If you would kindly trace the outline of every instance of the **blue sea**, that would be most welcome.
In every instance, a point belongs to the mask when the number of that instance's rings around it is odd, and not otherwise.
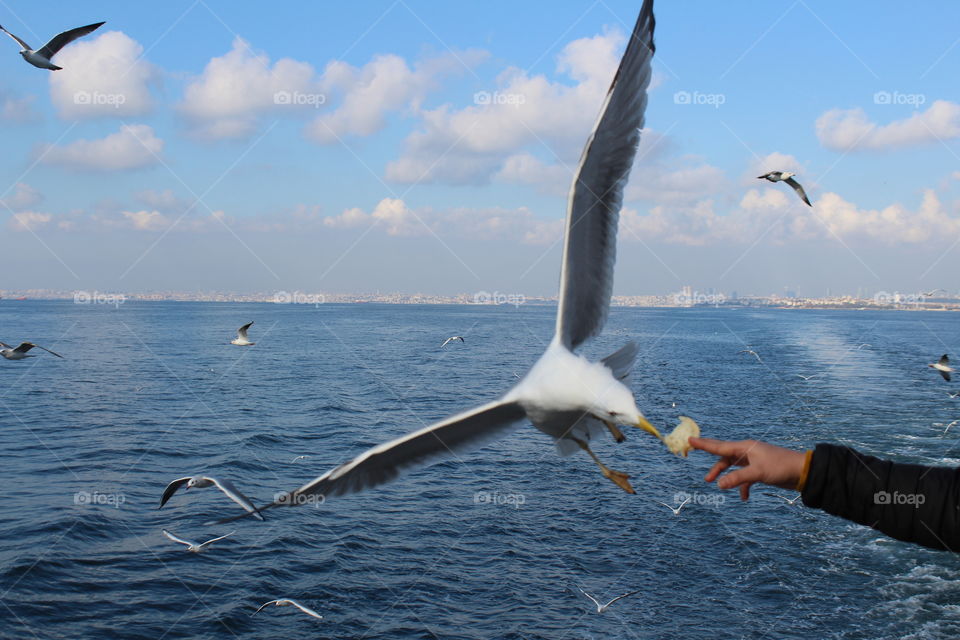
[[[65,356],[0,362],[0,638],[496,638],[561,640],[615,638],[955,638],[960,636],[960,558],[888,539],[871,530],[765,494],[759,486],[748,503],[701,481],[712,459],[698,451],[685,460],[668,455],[657,441],[633,428],[623,444],[596,441],[595,451],[609,466],[630,473],[638,495],[627,495],[605,480],[585,455],[559,458],[549,439],[528,425],[484,448],[411,472],[385,487],[313,506],[274,510],[263,523],[247,520],[216,527],[203,523],[240,511],[216,489],[180,491],[159,511],[160,494],[171,479],[202,473],[228,478],[259,504],[297,486],[376,444],[500,395],[534,362],[551,337],[555,310],[548,306],[409,306],[128,302],[118,305],[0,300],[0,341],[32,340]],[[944,425],[960,417],[960,404],[945,393],[956,390],[925,366],[945,352],[960,354],[960,315],[933,312],[613,308],[604,334],[584,350],[599,359],[632,339],[642,346],[631,381],[640,407],[655,425],[669,430],[681,414],[697,419],[705,435],[734,439],[754,437],[797,448],[833,441],[896,460],[960,466],[960,425],[943,436]],[[161,529],[199,540],[236,531],[200,555],[163,538]],[[262,602],[281,597],[295,598],[324,614],[320,622],[287,607],[252,613]],[[639,589],[600,616],[576,586],[604,600]],[[238,326],[252,320],[253,348],[228,345]],[[693,498],[677,517],[657,502],[674,503],[682,493]],[[450,335],[465,335],[465,344],[439,345]],[[738,352],[749,347],[764,361]]]

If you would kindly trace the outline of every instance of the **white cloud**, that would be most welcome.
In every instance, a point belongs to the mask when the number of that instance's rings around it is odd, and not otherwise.
[[[396,55],[379,55],[362,67],[358,68],[341,61],[330,62],[325,69],[322,82],[325,91],[329,94],[338,93],[342,95],[339,106],[332,112],[318,116],[306,129],[307,137],[321,144],[331,144],[346,136],[354,135],[367,136],[380,130],[385,126],[387,113],[404,109],[417,109],[429,90],[435,87],[441,77],[463,71],[464,66],[473,67],[488,55],[484,52],[474,50],[455,55],[451,53],[422,61],[411,68],[404,59]]]
[[[858,150],[888,150],[923,144],[960,137],[960,105],[945,100],[936,100],[926,111],[916,112],[908,118],[881,125],[871,122],[865,112],[859,108],[847,110],[835,109],[828,111],[816,120],[816,133],[823,147],[837,151]]]
[[[38,120],[39,116],[33,107],[34,100],[34,96],[18,97],[9,92],[0,89],[0,121],[19,123],[23,123],[32,122]]]
[[[509,68],[499,75],[496,90],[477,93],[474,105],[457,110],[448,105],[422,112],[422,126],[406,139],[401,157],[389,163],[386,171],[387,179],[402,183],[433,182],[482,184],[503,169],[507,159],[522,152],[528,144],[541,149],[545,143],[565,164],[575,164],[581,148],[595,118],[618,63],[618,53],[625,38],[618,31],[576,40],[568,44],[558,57],[557,70],[576,81],[574,85],[550,81],[542,75],[532,76],[517,68]],[[516,172],[508,170],[504,177]]]
[[[151,166],[158,162],[158,156],[164,148],[164,142],[154,134],[153,129],[147,125],[123,125],[118,132],[96,140],[78,140],[64,146],[49,145],[40,149],[42,162],[78,170],[103,171],[128,170]]]
[[[138,43],[120,31],[109,31],[95,38],[79,40],[63,50],[56,58],[57,64],[65,68],[63,72],[50,74],[51,100],[62,118],[71,119],[102,117],[123,117],[140,116],[150,112],[154,104],[149,87],[158,81],[159,75],[157,68],[141,57],[145,49]]]
[[[35,231],[44,228],[50,223],[53,218],[52,214],[32,212],[21,212],[13,215],[8,219],[8,229],[18,232],[23,231]]]
[[[42,201],[43,197],[41,193],[26,183],[18,183],[14,186],[13,193],[0,200],[0,206],[13,211],[21,211],[32,208]]]
[[[322,91],[313,65],[284,57],[272,64],[266,55],[254,52],[245,40],[236,36],[229,52],[208,62],[202,74],[187,85],[179,109],[190,124],[192,133],[209,139],[239,138],[251,135],[258,128],[258,118],[264,114],[279,109],[301,111],[312,106],[305,97],[302,102],[295,102],[295,96],[310,96],[319,102]]]
[[[558,240],[562,234],[563,220],[545,220],[537,218],[528,208],[508,209],[495,207],[482,209],[462,207],[439,211],[428,208],[412,211],[401,199],[385,198],[369,214],[359,208],[348,209],[338,215],[324,218],[324,225],[333,228],[365,228],[375,224],[391,236],[424,236],[433,235],[478,238],[500,238],[519,239],[526,244],[546,244]]]
[[[153,231],[165,229],[170,225],[171,221],[165,216],[157,211],[150,211],[142,210],[137,212],[123,211],[122,215],[132,224],[134,228],[140,230]]]

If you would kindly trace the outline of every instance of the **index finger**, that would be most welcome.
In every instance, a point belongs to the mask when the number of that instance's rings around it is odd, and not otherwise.
[[[702,450],[715,455],[722,456],[741,457],[748,451],[748,445],[744,442],[726,441],[709,438],[690,437],[689,442],[693,448]]]

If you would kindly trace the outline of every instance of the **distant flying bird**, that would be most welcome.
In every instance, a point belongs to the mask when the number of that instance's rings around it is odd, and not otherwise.
[[[932,297],[935,293],[940,292],[946,292],[943,288],[939,288],[926,292],[921,292],[922,297]]]
[[[254,342],[249,341],[248,336],[248,330],[255,322],[251,322],[244,325],[238,329],[236,338],[231,341],[231,344],[239,346],[254,346]]]
[[[951,381],[951,373],[955,370],[949,366],[949,359],[947,354],[943,354],[937,362],[928,364],[928,367],[932,368],[938,371],[943,378],[947,381]]]
[[[955,420],[946,425],[946,426],[942,435],[946,435],[949,429],[960,422],[960,420]]]
[[[36,67],[53,71],[62,69],[50,61],[60,50],[75,40],[94,31],[105,23],[100,22],[93,24],[76,28],[58,34],[38,50],[34,50],[24,41],[0,26],[0,29],[17,42],[22,48],[20,54],[26,62]]]
[[[308,458],[308,456],[306,455],[299,455],[295,457],[294,457],[292,461],[291,460],[292,464],[294,462],[300,461],[299,460]]]
[[[797,496],[792,499],[783,496],[778,494],[765,492],[764,495],[778,498],[782,500],[792,506],[802,497],[802,494],[798,494]]]
[[[758,361],[762,363],[762,361],[758,353],[751,349],[747,349],[739,351],[739,353],[748,353],[753,355]]]
[[[36,356],[31,355],[27,355],[30,350],[34,348],[39,348],[59,358],[64,358],[61,355],[38,345],[28,342],[24,342],[15,348],[5,343],[0,342],[0,356],[10,360],[19,360]]]
[[[805,381],[808,381],[813,378],[821,374],[814,374],[807,376],[800,374],[794,374],[801,378]]]
[[[658,505],[659,504],[668,508],[677,516],[679,515],[682,508],[692,499],[688,497],[682,501],[678,507],[675,508],[667,504],[658,501]]]
[[[201,543],[181,538],[173,534],[166,530],[162,530],[162,533],[168,538],[173,541],[187,546],[186,551],[197,553],[202,552],[206,547],[215,542],[223,539],[233,534],[234,532],[208,540],[208,541]]]
[[[186,485],[187,489],[194,488],[203,488],[215,486],[227,496],[259,520],[264,519],[252,502],[245,496],[229,481],[207,476],[194,476],[180,478],[171,482],[165,489],[161,498],[160,509],[180,487]]]
[[[583,590],[581,587],[577,586],[581,593],[592,601],[596,605],[598,614],[602,614],[614,603],[622,599],[640,592],[639,590],[635,591],[632,591],[616,597],[605,604],[601,604],[598,600]]]
[[[555,443],[561,455],[583,450],[596,465],[603,477],[627,493],[636,493],[629,483],[629,474],[607,467],[590,448],[590,440],[608,431],[615,436],[618,424],[640,428],[666,444],[665,439],[640,411],[633,391],[623,381],[632,369],[640,348],[632,341],[597,363],[576,352],[588,340],[601,334],[609,313],[614,279],[619,212],[643,128],[654,52],[654,27],[653,0],[644,0],[620,63],[602,103],[601,112],[587,141],[574,176],[567,204],[555,332],[541,357],[517,384],[500,397],[394,439],[376,445],[262,506],[262,510],[306,504],[310,496],[332,497],[359,492],[393,481],[401,474],[443,456],[458,453],[506,436],[527,420]],[[527,456],[525,464],[531,474],[538,464],[536,455]],[[689,430],[688,422],[677,427]]]
[[[452,336],[448,338],[447,338],[443,344],[442,343],[441,347],[445,347],[449,342],[458,340],[462,343],[465,343],[464,337],[460,336]]]
[[[958,392],[947,392],[947,394],[950,398],[954,399],[958,397],[960,397],[960,391],[956,391]]]
[[[865,347],[871,347],[872,345],[868,343],[861,343],[861,344],[857,346],[857,350],[860,350]]]
[[[262,605],[255,611],[253,615],[271,604],[280,607],[293,605],[303,612],[317,619],[323,619],[322,615],[292,599],[279,599],[267,602]]]
[[[792,187],[798,195],[808,206],[812,206],[802,186],[796,181],[793,178],[796,174],[790,172],[772,171],[758,177],[758,179],[765,179],[774,183],[782,181]]]

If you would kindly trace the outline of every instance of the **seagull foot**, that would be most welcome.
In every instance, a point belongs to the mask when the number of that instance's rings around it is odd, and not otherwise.
[[[631,485],[628,480],[630,476],[628,474],[607,468],[603,470],[603,475],[619,487],[629,494],[635,494],[636,492]]]

